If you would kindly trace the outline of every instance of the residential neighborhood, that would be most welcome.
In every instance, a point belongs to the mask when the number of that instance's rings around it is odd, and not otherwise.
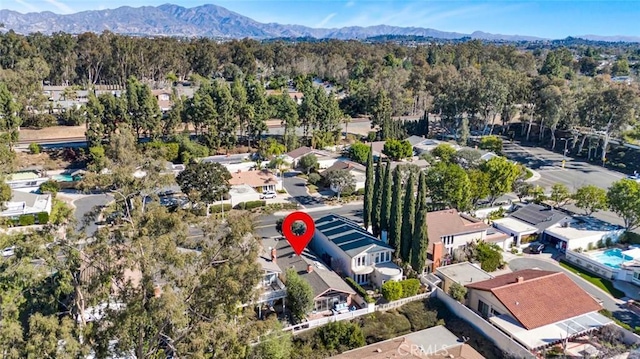
[[[403,358],[467,358],[640,358],[640,180],[640,53],[634,44],[581,39],[508,41],[472,37],[446,38],[383,34],[353,39],[341,29],[329,37],[297,36],[307,30],[257,22],[246,39],[228,28],[244,24],[234,12],[212,5],[192,9],[166,4],[146,10],[185,22],[202,22],[178,37],[176,24],[163,28],[174,35],[143,35],[156,24],[146,21],[141,33],[121,34],[118,26],[102,33],[46,31],[25,35],[3,24],[0,31],[0,358],[236,358],[240,359]],[[220,26],[205,36],[186,35],[212,22]],[[369,30],[355,26],[348,33]]]

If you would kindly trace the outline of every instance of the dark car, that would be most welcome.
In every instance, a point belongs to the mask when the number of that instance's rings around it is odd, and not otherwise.
[[[545,247],[546,246],[542,243],[538,242],[532,242],[528,247],[529,252],[533,254],[537,254],[542,253]]]

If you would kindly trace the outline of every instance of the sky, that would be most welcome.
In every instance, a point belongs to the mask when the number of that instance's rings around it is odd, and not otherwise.
[[[579,35],[626,36],[640,36],[640,0],[602,1],[585,0],[581,1],[557,0],[523,1],[452,0],[446,1],[418,0],[212,0],[32,0],[0,0],[0,9],[9,9],[21,12],[48,11],[64,14],[88,10],[97,10],[127,6],[161,5],[168,2],[187,7],[193,7],[209,3],[219,5],[260,22],[270,22],[332,28],[348,26],[366,26],[383,24],[397,26],[409,26],[431,28],[443,31],[470,33],[476,30],[509,35],[525,35],[556,39]]]

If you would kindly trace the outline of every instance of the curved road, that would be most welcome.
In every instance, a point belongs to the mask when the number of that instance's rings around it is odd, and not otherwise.
[[[526,258],[517,258],[509,261],[509,268],[514,271],[537,268],[537,269],[553,271],[561,271],[568,275],[575,282],[588,293],[602,301],[604,309],[611,311],[616,318],[628,324],[633,328],[640,326],[640,317],[623,307],[622,301],[613,298],[598,288],[582,279],[571,272],[559,266],[556,261],[524,257]]]

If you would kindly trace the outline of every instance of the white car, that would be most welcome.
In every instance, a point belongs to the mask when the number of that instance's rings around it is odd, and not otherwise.
[[[267,192],[263,192],[260,197],[262,199],[271,199],[276,198],[277,195],[276,192],[272,191],[265,191]]]
[[[15,253],[15,246],[11,246],[11,247],[4,248],[2,251],[2,256],[5,257],[10,257],[14,255]]]

